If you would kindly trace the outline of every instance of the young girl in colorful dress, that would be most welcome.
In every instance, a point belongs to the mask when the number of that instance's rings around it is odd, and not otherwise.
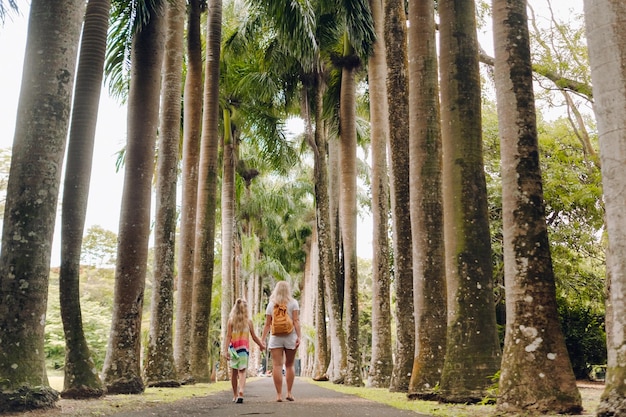
[[[265,345],[257,336],[254,330],[253,324],[250,318],[247,303],[244,299],[238,298],[230,312],[228,323],[226,339],[224,345],[224,356],[230,360],[229,365],[231,369],[231,383],[233,391],[233,402],[239,403],[243,403],[243,398],[246,379],[246,372],[248,365],[250,342],[250,334],[254,341],[258,344],[262,351],[265,350]]]

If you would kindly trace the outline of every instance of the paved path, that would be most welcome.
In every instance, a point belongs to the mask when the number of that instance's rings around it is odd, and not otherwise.
[[[142,411],[118,413],[114,416],[121,417],[194,417],[198,416],[209,417],[261,416],[288,417],[403,417],[428,417],[411,411],[402,410],[350,395],[339,393],[330,389],[323,388],[311,383],[305,378],[296,378],[293,391],[295,401],[276,402],[274,386],[271,377],[247,382],[244,402],[240,404],[232,403],[232,391],[223,391],[205,397],[183,400],[161,406],[153,407]]]

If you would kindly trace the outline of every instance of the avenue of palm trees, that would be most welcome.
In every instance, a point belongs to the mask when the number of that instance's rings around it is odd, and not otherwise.
[[[290,279],[300,299],[303,321],[312,331],[299,352],[305,374],[313,379],[406,392],[408,397],[471,404],[492,398],[500,413],[579,413],[583,407],[559,318],[555,258],[550,239],[551,218],[541,160],[534,80],[539,77],[572,104],[575,96],[592,102],[598,132],[578,131],[591,171],[602,170],[604,217],[598,230],[606,235],[606,285],[607,383],[597,415],[610,416],[626,412],[623,348],[626,229],[623,216],[626,154],[626,63],[626,8],[620,0],[584,0],[591,83],[566,77],[552,67],[538,64],[527,0],[493,0],[491,5],[494,57],[487,57],[479,44],[476,0],[313,0],[260,2],[253,0],[32,0],[19,104],[5,206],[0,257],[0,412],[51,407],[60,395],[47,384],[44,338],[52,240],[57,210],[62,210],[61,235],[60,301],[65,339],[64,398],[143,393],[146,386],[173,387],[212,380],[227,378],[227,363],[211,353],[224,338],[228,313],[236,297],[247,297],[253,316],[261,316],[275,280]],[[103,369],[96,369],[83,329],[80,302],[80,259],[102,80],[127,106],[127,142],[123,150],[124,186],[120,211],[111,326]],[[373,220],[369,362],[364,361],[357,248],[357,215],[364,176]],[[488,65],[495,92],[495,119],[501,189],[496,247],[483,113],[485,76],[480,62]],[[296,138],[286,136],[284,126],[291,116],[304,120],[304,132]],[[500,338],[496,313],[499,295],[505,298],[504,336]],[[0,0],[0,15],[6,16],[22,5]],[[148,270],[153,272],[151,299],[144,299]],[[263,353],[253,350],[250,368],[255,370]],[[149,305],[149,329],[142,328],[144,305]],[[359,156],[364,148],[371,163],[365,170]],[[571,104],[572,120],[584,119]]]

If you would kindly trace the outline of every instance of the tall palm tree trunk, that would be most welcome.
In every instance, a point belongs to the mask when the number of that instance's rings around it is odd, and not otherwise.
[[[372,172],[371,177],[373,234],[372,263],[372,351],[367,383],[370,387],[386,388],[390,386],[393,364],[391,329],[391,323],[389,253],[389,182],[387,168],[387,153],[386,149],[389,133],[389,121],[386,79],[387,75],[383,9],[382,0],[369,0],[377,37],[372,54],[368,63],[368,72],[370,103]]]
[[[177,376],[174,362],[172,329],[174,306],[175,246],[177,219],[177,187],[180,132],[181,98],[185,4],[184,0],[167,2],[165,47],[167,52],[163,64],[163,72],[161,102],[161,116],[159,132],[159,149],[157,170],[154,263],[154,278],[151,307],[151,319],[143,372],[146,386],[176,387],[180,385]]]
[[[209,363],[209,332],[214,264],[214,249],[216,210],[216,195],[218,175],[218,155],[219,85],[222,14],[222,0],[210,0],[208,4],[208,14],[206,48],[206,59],[203,118],[198,183],[198,195],[194,260],[194,280],[192,318],[192,353],[191,357],[192,373],[196,382],[209,382],[211,374]]]
[[[235,216],[235,148],[230,109],[223,109],[224,132],[223,147],[221,193],[221,223],[222,227],[221,238],[222,247],[221,270],[221,324],[220,339],[223,343],[226,339],[229,313],[234,303],[235,286],[234,273],[234,238]],[[219,380],[228,380],[230,376],[228,361],[220,354],[220,365],[218,375]],[[221,352],[226,348],[222,346]]]
[[[344,307],[344,321],[347,331],[347,371],[344,383],[348,385],[357,386],[363,385],[361,374],[361,350],[358,338],[359,330],[358,285],[356,246],[356,219],[357,215],[356,202],[356,87],[355,75],[356,68],[343,67],[342,72],[340,110],[340,224],[342,243],[345,280]]]
[[[327,374],[329,379],[334,383],[343,383],[346,371],[345,342],[345,333],[343,329],[341,315],[341,301],[337,288],[337,281],[335,271],[335,266],[331,220],[331,206],[330,201],[327,144],[327,139],[323,121],[323,97],[325,89],[325,83],[321,74],[316,75],[315,103],[315,126],[314,141],[311,145],[314,155],[314,165],[316,216],[319,245],[320,281],[324,284],[324,303],[329,321],[330,344],[331,360],[329,364]],[[319,343],[317,349],[324,348]]]
[[[445,402],[476,402],[484,398],[491,383],[490,379],[499,370],[500,350],[496,326],[486,185],[482,152],[481,109],[481,96],[474,0],[442,0],[439,4],[441,57],[440,61],[441,77],[443,160],[444,226],[447,284],[447,346],[440,393]]]
[[[312,306],[314,314],[313,321],[316,330],[315,333],[316,336],[313,361],[310,367],[311,371],[310,375],[315,381],[329,380],[326,372],[328,365],[328,345],[326,321],[326,310],[324,292],[324,277],[322,271],[320,248],[320,241],[317,222],[313,230],[310,255],[311,261],[316,263],[316,265],[311,265],[311,276],[309,290],[314,301]],[[316,83],[309,84],[305,83],[301,107],[305,128],[305,136],[308,144],[314,151],[315,158],[320,158],[319,157],[316,142],[316,138],[313,126],[313,115],[311,111],[311,102],[318,98],[318,89],[320,86]],[[313,100],[310,100],[309,95],[310,90],[314,92]],[[315,159],[314,163],[316,167],[319,162]],[[315,181],[319,180],[316,174]],[[321,214],[316,213],[316,218]],[[327,263],[331,260],[326,259]],[[320,119],[319,123],[323,123]]]
[[[561,328],[557,309],[556,290],[547,227],[540,165],[528,23],[525,0],[495,0],[493,4],[495,60],[494,69],[501,150],[504,270],[506,294],[506,330],[498,397],[498,410],[511,413],[538,412],[543,414],[560,413],[575,414],[582,410],[581,399]],[[536,377],[543,374],[550,377]]]
[[[178,249],[179,257],[176,299],[175,307],[174,356],[178,378],[183,383],[193,382],[193,376],[191,372],[193,275],[196,215],[198,185],[198,171],[199,149],[202,120],[202,49],[200,19],[200,0],[190,0],[188,5],[187,30],[187,70],[184,88],[184,107],[182,177],[182,191],[180,231],[179,245]]]
[[[394,368],[390,385],[390,391],[407,392],[409,385],[415,349],[415,327],[413,297],[413,284],[409,176],[409,126],[407,122],[409,117],[408,100],[406,17],[403,0],[387,0],[384,5],[385,17],[384,30],[388,71],[387,82],[389,108],[394,110],[389,113],[390,121],[389,152],[390,164],[390,188],[393,230],[393,242],[396,301],[396,311],[397,331]]]
[[[5,206],[0,257],[0,383],[0,412],[52,407],[58,398],[58,393],[49,387],[45,366],[44,331],[50,262],[62,166],[68,129],[81,25],[84,17],[85,2],[76,0],[61,0],[53,2],[33,0],[31,4],[22,80]]]
[[[107,31],[109,24],[110,0],[90,0],[87,5],[83,29],[67,155],[62,208],[60,287],[60,306],[65,339],[65,356],[63,398],[78,398],[99,397],[104,395],[104,390],[87,343],[83,329],[79,286],[81,249],[88,201],[98,109],[101,92],[106,45]]]
[[[624,331],[626,323],[626,250],[626,219],[623,214],[626,203],[626,177],[623,172],[626,161],[626,98],[624,94],[626,87],[626,65],[624,61],[626,54],[626,11],[623,2],[616,0],[584,0],[588,45],[600,147],[601,166],[608,239],[607,262],[607,277],[610,290],[607,302],[607,337],[608,353],[606,383],[597,412],[598,417],[623,416],[626,412],[626,366],[622,359],[626,338]]]
[[[434,3],[430,0],[416,0],[409,5],[409,20],[418,24],[411,24],[408,30],[409,44],[409,74],[410,184],[410,207],[412,230],[414,289],[416,332],[415,355],[409,389],[410,397],[429,398],[435,394],[436,387],[440,385],[446,346],[446,286],[443,226],[442,153],[437,58],[435,34]]]
[[[118,250],[115,278],[113,316],[105,360],[102,373],[108,394],[134,394],[143,392],[145,388],[140,366],[141,348],[141,324],[150,232],[151,190],[154,167],[154,159],[159,113],[160,86],[164,47],[162,2],[156,1],[149,20],[135,35],[133,40],[131,62],[131,81],[128,103],[128,133],[124,185],[120,218]]]

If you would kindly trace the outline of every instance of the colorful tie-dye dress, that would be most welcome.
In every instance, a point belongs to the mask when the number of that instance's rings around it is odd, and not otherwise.
[[[246,326],[243,331],[232,330],[231,343],[229,348],[230,352],[230,367],[234,369],[245,369],[248,367],[249,347],[249,341],[250,335],[248,326]]]

